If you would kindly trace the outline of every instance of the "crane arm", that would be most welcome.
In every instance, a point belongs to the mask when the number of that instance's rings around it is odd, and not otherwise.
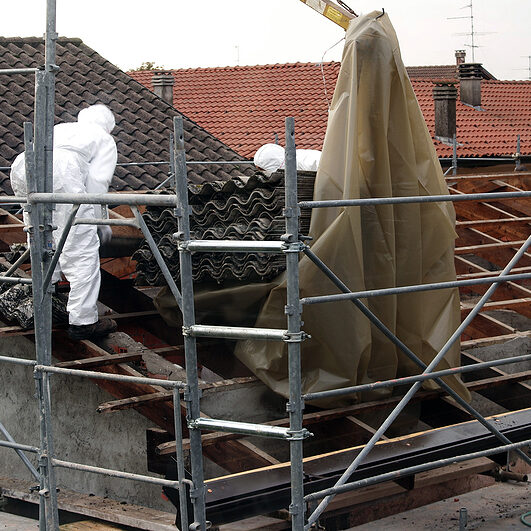
[[[356,15],[353,11],[335,3],[333,0],[300,0],[304,3],[330,20],[347,30],[350,20],[356,17]]]

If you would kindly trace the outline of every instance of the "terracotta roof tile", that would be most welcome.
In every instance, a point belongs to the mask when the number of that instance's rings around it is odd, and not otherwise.
[[[172,129],[172,120],[179,112],[77,39],[60,38],[57,45],[57,62],[60,68],[56,82],[56,121],[73,121],[79,110],[88,104],[99,102],[107,104],[116,116],[117,126],[113,134],[117,142],[119,163],[169,160],[169,135]],[[34,80],[32,75],[0,76],[0,166],[9,166],[18,153],[23,150],[23,121],[33,121],[34,89]],[[228,161],[241,159],[241,156],[193,121],[185,116],[184,121],[187,156],[196,160]],[[31,67],[42,66],[44,47],[42,38],[0,38],[0,68]],[[140,167],[117,167],[111,187],[115,190],[129,190],[152,189],[167,177],[168,168],[164,166],[144,166]],[[208,165],[200,167],[193,166],[189,168],[190,181],[197,183],[218,180],[253,173],[252,169],[229,165]],[[0,192],[11,193],[7,171],[0,171]]]
[[[263,143],[273,142],[276,134],[284,144],[284,120],[286,116],[295,116],[297,145],[301,148],[321,149],[327,124],[328,102],[332,96],[340,66],[336,61],[321,64],[301,63],[174,70],[174,105],[245,157],[250,157]],[[516,135],[521,134],[522,154],[531,155],[531,82],[496,81],[483,68],[482,95],[482,111],[457,102],[457,118],[458,156],[469,157],[509,156],[516,150]],[[412,67],[408,70],[418,100],[433,139],[434,137],[433,79],[456,78],[456,66],[435,66],[431,67]],[[128,73],[135,79],[151,89],[152,71]],[[434,139],[439,156],[450,157],[453,149]]]

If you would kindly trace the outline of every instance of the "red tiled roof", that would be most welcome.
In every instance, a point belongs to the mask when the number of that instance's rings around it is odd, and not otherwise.
[[[243,156],[251,157],[262,144],[274,141],[274,133],[278,134],[280,142],[284,143],[284,120],[286,116],[295,116],[297,146],[301,148],[321,149],[327,124],[328,102],[332,96],[340,66],[337,61],[322,64],[302,63],[174,70],[174,106],[183,112]],[[508,156],[516,151],[516,135],[521,134],[521,154],[531,155],[531,81],[482,80],[482,111],[457,102],[457,117],[458,157],[491,157]],[[419,67],[413,67],[410,74],[415,92],[429,129],[434,139],[434,106],[432,94],[433,84],[425,75],[418,78]],[[150,88],[153,71],[129,72],[139,82]],[[450,157],[453,148],[433,139],[439,156]],[[434,79],[455,77],[455,66],[453,76],[448,76],[448,71],[434,70]],[[322,71],[326,82],[326,96],[324,88]]]
[[[431,65],[429,66],[419,66],[407,67],[407,72],[411,79],[419,79],[423,78],[432,79],[457,79],[457,65]]]

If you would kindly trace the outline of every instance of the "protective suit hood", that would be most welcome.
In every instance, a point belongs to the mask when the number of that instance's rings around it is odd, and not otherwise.
[[[262,169],[267,176],[282,168],[284,164],[285,151],[282,146],[275,144],[265,144],[258,149],[254,157],[254,163],[258,168]]]
[[[87,124],[91,123],[100,126],[105,131],[110,134],[115,126],[115,119],[113,114],[108,107],[102,104],[96,104],[81,110],[78,115],[77,121],[80,123]]]

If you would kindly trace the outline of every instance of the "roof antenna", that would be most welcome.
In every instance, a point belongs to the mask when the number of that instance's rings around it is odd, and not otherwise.
[[[275,131],[274,136],[275,144],[278,145],[279,145],[279,137],[277,133]]]

